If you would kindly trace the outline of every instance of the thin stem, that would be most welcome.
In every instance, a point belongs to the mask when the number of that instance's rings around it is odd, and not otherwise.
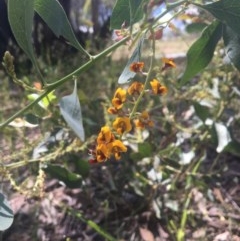
[[[136,112],[142,98],[145,92],[144,90],[146,89],[151,78],[151,74],[153,70],[154,61],[155,57],[155,43],[154,32],[151,28],[150,30],[152,37],[153,35],[152,44],[152,56],[151,56],[149,69],[144,85],[143,90],[140,94],[131,112],[129,117],[130,119],[133,118],[133,117]]]
[[[96,223],[93,221],[85,218],[82,213],[77,210],[67,207],[66,207],[69,214],[77,218],[85,223],[108,241],[118,241],[114,237],[104,230]]]
[[[74,71],[61,79],[54,82],[54,83],[46,85],[46,90],[35,100],[22,109],[17,112],[9,118],[4,122],[0,124],[0,129],[1,129],[6,126],[12,121],[16,118],[20,116],[25,112],[31,108],[40,101],[51,92],[61,85],[66,82],[74,76],[79,74],[87,70],[91,67],[100,59],[104,57],[130,39],[129,35],[120,41],[114,44],[100,53],[100,54],[93,56],[92,56],[90,60]]]

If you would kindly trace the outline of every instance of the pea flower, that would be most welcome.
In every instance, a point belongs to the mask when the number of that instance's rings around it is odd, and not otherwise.
[[[111,114],[115,115],[118,114],[119,110],[114,107],[109,107],[107,110],[108,113]]]
[[[123,107],[123,104],[126,100],[126,92],[127,94],[126,90],[122,89],[123,88],[118,88],[116,91],[112,100],[112,103],[115,109],[119,110],[120,109]]]
[[[139,117],[139,118],[134,121],[136,122],[134,122],[136,127],[142,129],[143,129],[149,126],[150,127],[152,127],[154,124],[152,120],[151,121],[149,115],[147,111],[143,111]]]
[[[97,144],[96,151],[96,158],[97,162],[102,162],[107,160],[110,156],[110,151],[108,147],[108,145],[102,144],[98,145]]]
[[[154,80],[150,81],[150,84],[152,88],[152,90],[154,94],[158,94],[162,95],[167,93],[168,89],[167,91],[167,87],[166,87],[160,83],[157,79],[152,79]]]
[[[100,133],[98,134],[97,141],[98,144],[106,144],[112,142],[115,138],[112,132],[111,131],[110,127],[106,126],[104,126],[103,128],[102,126]]]
[[[132,124],[131,126],[130,119],[127,117],[118,117],[113,123],[113,127],[119,135],[121,135],[126,132],[129,132],[132,128]]]
[[[163,65],[162,70],[164,70],[168,68],[175,68],[176,66],[176,65],[173,59],[171,58],[162,58],[162,62],[164,63],[164,67]]]
[[[126,152],[127,151],[127,147],[119,140],[114,140],[111,144],[111,152],[114,156],[116,160],[119,160],[121,158],[121,154],[119,153],[123,152]]]
[[[144,66],[144,62],[134,62],[130,65],[129,69],[130,67],[130,71],[135,72],[135,73],[142,72]]]
[[[143,87],[144,87],[142,83],[136,81],[132,83],[129,87],[127,91],[129,95],[134,95],[134,94],[138,95],[143,91]]]

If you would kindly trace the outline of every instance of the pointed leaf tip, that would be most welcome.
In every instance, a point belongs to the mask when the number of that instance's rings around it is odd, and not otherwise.
[[[81,107],[79,99],[77,93],[77,83],[75,79],[75,82],[74,89],[71,95],[65,96],[61,99],[59,103],[60,107],[60,110],[63,117],[69,126],[81,140],[82,141],[86,140],[85,139],[85,135],[84,131],[82,118]]]
[[[130,69],[130,65],[134,62],[139,62],[141,57],[141,51],[144,40],[144,37],[142,37],[139,41],[136,47],[128,61],[125,67],[118,80],[119,85],[120,84],[124,84],[129,82],[136,74],[136,73],[131,71]]]

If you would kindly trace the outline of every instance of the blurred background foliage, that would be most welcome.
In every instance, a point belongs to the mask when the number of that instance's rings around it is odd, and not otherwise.
[[[156,125],[148,130],[131,132],[126,140],[129,150],[118,163],[114,159],[102,164],[88,165],[88,151],[94,144],[94,140],[100,129],[110,118],[106,111],[117,85],[117,80],[123,69],[129,56],[129,51],[125,45],[106,58],[98,62],[94,67],[77,77],[78,93],[82,108],[83,123],[87,140],[84,144],[70,131],[59,113],[59,106],[53,102],[47,111],[37,105],[23,117],[0,131],[0,151],[1,163],[9,168],[2,176],[2,191],[6,193],[16,215],[13,226],[3,233],[3,240],[46,240],[149,240],[216,240],[217,234],[233,238],[221,240],[236,240],[240,237],[239,222],[240,211],[239,188],[240,155],[239,142],[239,74],[234,67],[223,63],[224,54],[222,40],[217,46],[212,63],[188,84],[180,88],[176,84],[186,65],[186,51],[205,25],[212,21],[212,17],[205,12],[201,12],[199,25],[193,26],[181,18],[175,24],[176,29],[168,29],[163,37],[157,44],[157,64],[161,57],[173,57],[178,68],[168,70],[156,76],[169,88],[169,93],[163,97],[145,96],[140,108],[148,110]],[[71,22],[80,43],[95,55],[113,42],[109,23],[114,1],[89,0],[82,1],[61,1]],[[47,75],[49,81],[61,78],[86,61],[82,56],[63,41],[56,39],[38,17],[35,18],[34,41],[41,70]],[[4,120],[29,102],[26,90],[12,82],[0,66],[1,101],[0,122]],[[39,82],[37,75],[26,57],[17,47],[6,24],[1,26],[1,57],[6,49],[14,55],[17,77],[30,82]],[[55,91],[57,98],[72,93],[73,82],[68,82]],[[147,64],[149,60],[148,44],[146,42],[143,53],[143,61]],[[22,127],[24,118],[36,126]],[[38,165],[46,161],[45,173],[41,172]],[[228,136],[231,140],[228,144],[218,143],[220,139],[228,140]]]

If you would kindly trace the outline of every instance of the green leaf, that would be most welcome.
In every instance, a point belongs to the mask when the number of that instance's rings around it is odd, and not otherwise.
[[[140,154],[144,157],[148,157],[152,156],[152,147],[150,143],[146,142],[144,143],[139,143],[138,146],[138,150]]]
[[[197,116],[204,122],[205,122],[208,117],[209,119],[210,114],[209,112],[209,108],[198,103],[199,102],[194,102],[193,105]]]
[[[238,0],[221,0],[210,4],[204,5],[202,5],[194,4],[208,11],[214,16],[221,21],[225,23],[230,27],[238,34],[240,34],[240,27],[239,29],[240,23],[240,1]]]
[[[224,24],[223,27],[223,37],[225,48],[226,56],[240,72],[240,34],[237,33],[228,26]],[[226,58],[225,59],[226,61]]]
[[[130,26],[142,19],[142,18],[144,14],[143,10],[143,6],[149,1],[146,0],[118,0],[114,6],[111,18],[110,25],[111,29],[120,29],[125,22],[126,26]]]
[[[40,120],[37,116],[32,114],[33,113],[29,113],[25,115],[24,114],[24,119],[29,123],[34,125],[38,125]]]
[[[51,92],[47,95],[47,96],[42,99],[42,102],[45,108],[46,110],[49,105],[51,103],[57,98],[54,92],[55,92],[55,90]]]
[[[149,143],[145,142],[143,143],[139,143],[138,146],[138,152],[135,153],[131,153],[130,155],[132,159],[136,160],[140,160],[146,157],[151,157],[152,155],[152,147]]]
[[[124,84],[130,81],[136,74],[136,73],[131,71],[130,69],[130,65],[134,62],[139,62],[141,57],[141,51],[144,40],[144,37],[142,37],[139,41],[136,48],[135,49],[128,61],[125,67],[118,80],[119,85],[120,84]]]
[[[84,49],[77,40],[75,36],[69,21],[65,12],[63,8],[60,3],[56,0],[35,0],[34,3],[34,8],[35,10],[51,29],[57,37],[62,36],[67,40],[68,40],[71,45],[77,49],[85,53],[87,52]]]
[[[85,178],[89,175],[90,167],[89,162],[85,161],[81,159],[80,160],[78,156],[76,161],[74,161],[76,166],[77,172],[79,174],[84,178]]]
[[[77,83],[75,79],[75,83],[73,93],[67,96],[65,96],[61,99],[59,103],[60,107],[60,110],[63,117],[69,126],[82,141],[84,141],[85,137],[83,125],[82,120],[81,108],[79,99],[77,93]]]
[[[187,56],[187,65],[184,73],[181,79],[180,80],[180,85],[184,85],[185,84],[193,77],[207,66],[211,60],[213,56],[214,51],[217,44],[222,35],[222,23],[221,25],[219,21],[214,21],[212,24],[205,28],[202,34],[199,39],[195,42],[193,44],[188,51]]]
[[[82,179],[82,177],[81,176],[66,169],[66,168],[59,165],[53,165],[49,164],[44,170],[53,178],[55,178],[64,183],[67,187],[72,188],[77,188],[81,187]]]
[[[239,157],[240,157],[240,143],[238,141],[234,140],[232,141],[226,146],[224,150],[227,152],[231,152],[230,153]]]
[[[39,106],[46,110],[47,110],[48,107],[50,103],[54,102],[52,101],[56,99],[56,95],[53,93],[56,91],[53,91],[51,92],[45,97],[40,101],[38,103]],[[40,95],[36,93],[32,93],[32,94],[27,95],[28,99],[33,101],[37,99],[37,97],[38,99]]]
[[[13,212],[4,195],[0,192],[0,231],[3,231],[7,229],[12,225],[14,218]]]
[[[207,24],[205,23],[198,22],[200,23],[192,23],[187,25],[186,27],[186,31],[189,33],[197,33],[203,31],[204,28],[207,27]]]
[[[34,1],[32,0],[8,0],[8,16],[10,25],[14,36],[18,44],[28,56],[31,60],[34,65],[36,66],[36,59],[35,59],[33,47],[32,42],[32,30],[34,11]]]

